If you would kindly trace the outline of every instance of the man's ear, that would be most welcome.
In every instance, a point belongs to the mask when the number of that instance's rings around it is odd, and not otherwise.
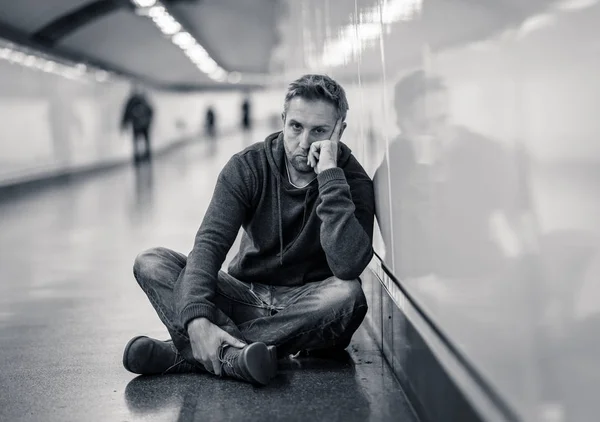
[[[340,133],[340,139],[341,139],[344,132],[347,126],[347,124],[348,123],[344,122],[343,121],[342,126]]]
[[[285,112],[282,112],[281,117],[284,124],[285,126]]]

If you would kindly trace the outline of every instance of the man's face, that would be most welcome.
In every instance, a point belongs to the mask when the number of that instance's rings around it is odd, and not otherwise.
[[[307,155],[311,144],[316,141],[320,141],[329,139],[335,126],[337,119],[337,115],[335,106],[328,102],[323,100],[308,100],[301,97],[295,97],[289,102],[287,112],[282,115],[284,124],[284,143],[286,154],[288,161],[298,172],[305,173],[315,172],[313,168],[307,164]],[[347,124],[343,123],[342,132]]]

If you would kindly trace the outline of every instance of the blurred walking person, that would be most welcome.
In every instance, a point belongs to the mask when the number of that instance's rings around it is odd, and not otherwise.
[[[150,130],[152,123],[154,111],[143,89],[136,85],[131,96],[126,104],[121,124],[122,130],[125,130],[128,125],[132,125],[133,137],[134,161],[136,164],[144,160],[150,160],[151,154]],[[144,143],[143,154],[140,148],[140,140]]]
[[[209,138],[213,138],[215,136],[216,132],[215,128],[216,126],[216,116],[213,107],[209,107],[207,110],[206,114],[205,125],[205,130],[206,134]]]
[[[242,128],[245,132],[246,131],[250,130],[252,126],[251,113],[251,105],[250,101],[247,97],[243,102],[242,105]]]

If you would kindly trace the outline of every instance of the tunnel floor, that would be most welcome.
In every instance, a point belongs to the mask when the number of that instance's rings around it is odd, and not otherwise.
[[[219,170],[231,155],[253,139],[261,140],[262,133],[252,138],[240,134],[219,138],[212,147],[198,141],[154,159],[151,165],[121,167],[93,177],[44,188],[32,193],[0,202],[0,383],[0,421],[123,421],[328,420],[361,421],[416,420],[403,392],[375,345],[361,326],[349,349],[351,359],[341,362],[313,359],[286,360],[281,364],[279,374],[268,387],[259,388],[236,381],[198,374],[170,375],[159,377],[135,376],[122,367],[121,359],[124,346],[131,337],[140,334],[167,339],[166,331],[132,276],[132,263],[138,252],[151,247],[162,245],[188,254],[208,201]]]

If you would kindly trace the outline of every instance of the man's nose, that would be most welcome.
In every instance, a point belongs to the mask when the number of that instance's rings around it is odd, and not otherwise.
[[[311,142],[310,135],[310,131],[305,130],[302,134],[301,136],[300,143],[300,147],[305,150],[309,149]]]

